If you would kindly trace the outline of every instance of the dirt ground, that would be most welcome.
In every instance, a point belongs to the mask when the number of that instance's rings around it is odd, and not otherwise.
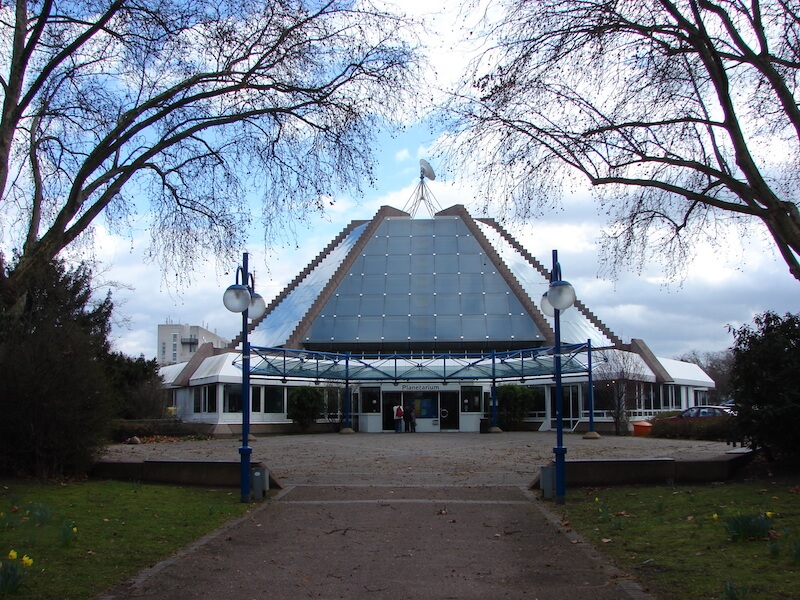
[[[251,441],[253,461],[263,461],[284,488],[272,498],[255,506],[250,513],[100,597],[104,600],[212,598],[274,598],[291,600],[303,598],[406,599],[410,598],[475,600],[490,598],[557,600],[576,598],[606,600],[649,599],[642,586],[602,560],[585,542],[559,524],[556,508],[526,488],[541,468],[552,460],[555,434],[519,432],[496,434],[329,434],[261,437]],[[730,449],[723,443],[606,436],[598,440],[583,440],[580,436],[566,435],[567,458],[711,457]],[[238,460],[239,440],[212,440],[111,446],[106,457],[115,461],[149,458],[193,460]]]

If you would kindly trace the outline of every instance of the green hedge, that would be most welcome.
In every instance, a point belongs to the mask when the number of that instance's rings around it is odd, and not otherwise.
[[[716,441],[730,441],[736,439],[736,423],[734,417],[724,416],[720,417],[689,418],[675,419],[658,418],[652,421],[651,437]]]

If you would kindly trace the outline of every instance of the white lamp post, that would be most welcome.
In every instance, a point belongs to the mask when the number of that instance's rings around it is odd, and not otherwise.
[[[242,445],[239,450],[241,463],[240,478],[241,502],[250,502],[251,498],[250,483],[250,457],[252,453],[252,449],[249,445],[250,413],[251,408],[250,387],[250,348],[248,338],[248,319],[256,320],[262,317],[266,311],[266,304],[262,296],[254,291],[254,277],[248,270],[248,253],[244,252],[242,266],[237,267],[235,283],[227,288],[223,296],[223,302],[228,311],[242,313]],[[241,274],[242,282],[238,279]]]
[[[561,280],[561,271],[558,259],[557,250],[552,250],[553,266],[550,277],[550,284],[548,290],[543,296],[541,302],[541,309],[545,314],[554,318],[554,335],[555,339],[554,352],[555,396],[557,429],[557,443],[553,451],[555,455],[555,476],[556,484],[555,499],[557,504],[563,504],[565,500],[565,456],[567,451],[563,444],[563,396],[562,383],[560,313],[574,304],[576,297],[573,286],[569,282]]]

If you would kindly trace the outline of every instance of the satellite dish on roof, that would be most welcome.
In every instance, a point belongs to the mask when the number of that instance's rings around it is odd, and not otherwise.
[[[436,178],[434,171],[429,163],[425,159],[420,159],[420,178],[426,177],[432,181]]]
[[[408,210],[412,217],[415,216],[420,204],[425,204],[432,218],[441,209],[430,191],[427,187],[425,181],[426,178],[432,181],[436,178],[433,168],[425,159],[420,159],[420,177],[419,182],[412,195],[412,196],[406,204],[403,210]]]

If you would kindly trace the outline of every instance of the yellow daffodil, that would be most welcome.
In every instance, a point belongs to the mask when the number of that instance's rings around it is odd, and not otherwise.
[[[72,533],[76,535],[78,530],[77,527],[73,527],[72,529]]]
[[[716,513],[715,512],[712,516],[713,521],[714,520],[718,520],[719,519],[719,515]]]
[[[768,511],[764,514],[766,514],[766,517],[771,519],[774,515],[775,514],[771,511]]]
[[[17,558],[17,553],[16,551],[12,549],[8,554],[8,558],[11,560],[16,560]]]
[[[31,567],[33,564],[33,559],[32,559],[26,555],[25,554],[22,558],[22,564],[26,567]]]
[[[597,503],[601,502],[600,501],[599,497],[595,497],[594,501]]]

